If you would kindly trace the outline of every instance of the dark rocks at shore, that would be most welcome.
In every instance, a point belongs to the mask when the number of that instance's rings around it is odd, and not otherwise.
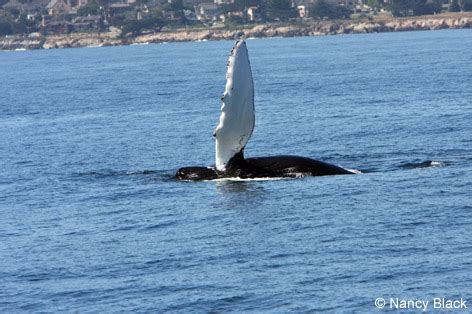
[[[386,20],[382,21],[320,21],[309,24],[283,25],[268,24],[258,25],[250,28],[235,30],[217,29],[168,31],[138,36],[133,38],[119,39],[116,32],[103,34],[81,33],[67,35],[49,36],[43,36],[38,33],[33,33],[26,36],[12,36],[0,38],[0,50],[39,49],[105,46],[171,42],[217,40],[231,40],[243,37],[249,38],[282,37],[315,36],[342,34],[377,33],[422,30],[455,29],[472,28],[472,17],[449,17],[445,18],[435,17],[411,18]]]

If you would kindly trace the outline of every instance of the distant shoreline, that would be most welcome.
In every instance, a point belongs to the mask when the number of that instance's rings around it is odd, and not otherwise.
[[[44,36],[38,33],[34,33],[27,35],[20,35],[4,37],[0,37],[0,50],[22,50],[68,48],[114,46],[124,45],[213,40],[232,40],[244,36],[248,38],[319,36],[342,34],[350,34],[392,32],[424,30],[453,29],[463,29],[472,28],[472,12],[463,12],[461,13],[447,13],[430,16],[421,16],[402,18],[389,18],[366,20],[313,21],[297,24],[261,24],[232,29],[222,28],[200,29],[184,29],[170,30],[128,38],[120,39],[118,32],[100,33],[75,33],[60,35],[50,35]]]

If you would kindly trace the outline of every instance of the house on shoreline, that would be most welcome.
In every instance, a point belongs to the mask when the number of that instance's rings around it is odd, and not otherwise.
[[[69,13],[72,7],[70,1],[62,0],[51,0],[46,7],[47,11],[49,15],[54,15],[65,14]]]

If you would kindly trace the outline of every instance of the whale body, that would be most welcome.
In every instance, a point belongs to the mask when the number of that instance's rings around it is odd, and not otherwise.
[[[254,87],[248,51],[244,40],[239,40],[234,45],[229,56],[227,66],[225,90],[221,99],[222,103],[219,123],[212,134],[215,138],[215,167],[185,167],[178,170],[175,177],[180,180],[209,180],[225,178],[238,178],[249,179],[273,177],[290,177],[353,174],[353,172],[338,166],[306,157],[283,155],[279,156],[244,158],[244,149],[253,132],[255,125],[254,98]]]

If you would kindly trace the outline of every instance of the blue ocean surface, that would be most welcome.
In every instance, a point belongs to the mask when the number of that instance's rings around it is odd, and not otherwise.
[[[0,53],[0,312],[231,312],[321,312],[380,312],[373,303],[377,298],[392,299],[433,301],[433,297],[468,300],[469,311],[472,306],[472,30],[435,31],[297,38],[247,40],[256,91],[256,129],[245,150],[246,157],[297,154],[358,170],[363,174],[263,181],[178,182],[172,176],[182,166],[206,166],[214,163],[213,130],[218,121],[221,95],[224,89],[227,56],[234,42],[226,41]]]

